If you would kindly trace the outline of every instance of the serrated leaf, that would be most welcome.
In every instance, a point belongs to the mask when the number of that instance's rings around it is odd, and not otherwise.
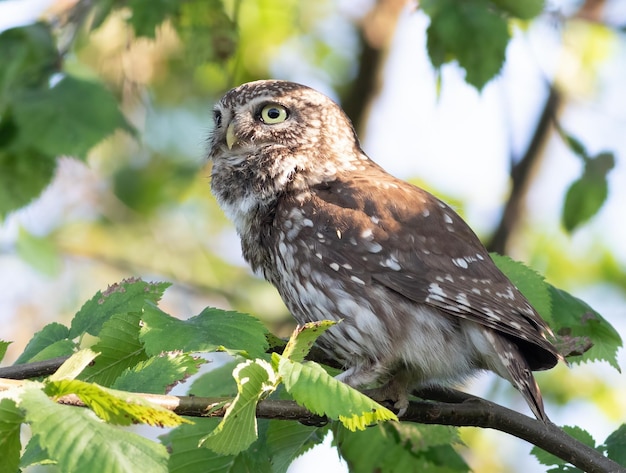
[[[544,6],[544,0],[526,0],[522,1],[516,0],[491,0],[492,3],[508,14],[523,20],[529,20],[537,16],[542,13]]]
[[[453,428],[446,432],[447,442],[443,441],[442,430],[434,433],[439,440],[430,444],[429,437],[430,425],[407,424],[390,422],[374,426],[363,431],[351,432],[339,426],[334,427],[334,443],[339,449],[342,456],[348,463],[351,471],[378,471],[382,473],[399,472],[405,473],[440,472],[468,472],[469,468],[460,455],[449,444],[457,442],[457,436]],[[397,430],[400,425],[404,430]]]
[[[560,289],[550,286],[551,296],[553,303],[553,314],[555,331],[561,343],[574,343],[578,338],[581,342],[588,340],[593,344],[586,352],[577,356],[568,357],[568,361],[576,363],[598,360],[606,361],[617,370],[621,371],[617,361],[617,351],[622,345],[622,340],[618,332],[596,311],[583,301]]]
[[[392,412],[358,391],[328,375],[322,367],[313,362],[295,363],[275,353],[272,356],[272,362],[280,375],[286,389],[293,397],[296,402],[304,406],[313,413],[320,415],[325,415],[332,419],[340,420],[345,427],[351,430],[362,430],[374,423],[387,420],[397,420],[397,416]]]
[[[251,316],[236,312],[210,308],[206,308],[198,315],[185,320],[179,320],[164,313],[154,306],[146,306],[142,318],[143,324],[140,337],[148,354],[152,355],[165,351],[174,351],[179,350],[184,352],[205,351],[217,351],[234,350],[250,357],[259,357],[263,356],[268,346],[265,334],[267,330],[260,321]]]
[[[2,470],[8,472],[17,472],[20,461],[20,454],[21,450],[20,431],[21,425],[24,421],[24,417],[13,400],[9,399],[2,399],[0,402],[0,457],[2,460]]]
[[[195,419],[195,425],[182,425],[171,432],[165,439],[166,444],[171,452],[168,464],[169,473],[236,473],[233,468],[235,457],[218,454],[207,448],[198,448],[201,439],[205,437],[207,433],[215,429],[219,422],[217,418]]]
[[[24,91],[13,101],[12,108],[15,120],[20,130],[20,143],[27,143],[42,153],[53,156],[68,155],[84,159],[89,150],[118,128],[133,133],[134,129],[128,123],[119,109],[117,100],[102,84],[88,81],[69,76],[66,76],[51,88]]]
[[[294,421],[274,420],[270,422],[267,436],[267,440],[272,466],[272,473],[285,473],[293,460],[315,446],[321,444],[325,436],[329,429],[328,427],[314,427],[303,425]]]
[[[605,177],[601,176],[584,174],[581,178],[573,182],[568,189],[566,193],[562,214],[562,223],[566,230],[571,233],[578,226],[592,218],[600,209],[606,200],[608,193],[608,184]]]
[[[55,157],[30,148],[18,151],[0,150],[0,220],[9,213],[26,205],[38,196],[52,180],[56,166],[56,161]]]
[[[46,383],[45,392],[56,400],[68,394],[76,394],[98,417],[111,424],[126,426],[138,423],[161,427],[174,427],[189,422],[171,411],[153,404],[137,395],[126,392],[103,388],[98,385],[77,380],[64,379]]]
[[[563,426],[562,429],[565,433],[591,448],[596,448],[595,440],[593,438],[587,431],[577,426]],[[549,466],[555,465],[560,466],[566,465],[566,461],[552,454],[547,452],[536,446],[532,448],[531,452],[541,464]],[[562,471],[558,469],[554,471]]]
[[[8,348],[8,346],[13,342],[8,341],[0,340],[0,362],[2,361],[5,355]]]
[[[111,387],[115,389],[133,392],[137,392],[157,394],[163,394],[170,391],[176,384],[194,374],[197,373],[199,365],[205,362],[204,360],[196,359],[189,355],[178,353],[164,353],[150,358],[126,369],[115,381]]]
[[[104,323],[116,313],[141,312],[147,300],[155,304],[161,299],[164,292],[171,284],[166,282],[153,283],[131,278],[110,286],[104,291],[99,291],[88,301],[84,304],[72,320],[70,332],[70,339],[86,333],[97,336]]]
[[[491,6],[487,0],[465,0],[461,2],[454,0],[422,0],[419,5],[430,17],[431,21],[427,31],[427,48],[430,59],[435,68],[439,68],[445,63],[456,60],[466,72],[465,80],[479,90],[498,74],[504,64],[506,48],[510,37],[507,21],[496,11]]]
[[[225,364],[217,368],[213,369],[197,378],[193,383],[189,390],[190,395],[209,397],[234,397],[237,393],[237,385],[232,373],[239,363],[237,360]]]
[[[54,322],[45,326],[43,329],[36,333],[28,343],[23,353],[18,358],[14,364],[20,364],[30,362],[38,354],[47,347],[57,342],[67,340],[69,336],[69,330],[65,325]]]
[[[75,379],[93,360],[98,354],[88,349],[84,349],[74,354],[61,365],[54,374],[49,377],[47,381],[58,381],[64,379]]]
[[[19,465],[22,470],[30,466],[37,465],[53,465],[57,463],[50,458],[49,454],[42,448],[38,438],[36,436],[31,438],[26,446]]]
[[[140,324],[140,313],[128,313],[113,315],[102,327],[99,341],[91,347],[93,351],[100,354],[81,374],[79,378],[85,381],[97,382],[105,386],[109,386],[128,368],[132,367],[148,358],[139,340]]]
[[[257,438],[257,430],[256,407],[259,401],[275,390],[278,383],[277,377],[271,365],[266,361],[259,359],[255,360],[248,360],[238,365],[232,373],[237,382],[238,394],[226,411],[224,417],[216,429],[201,441],[201,445],[209,448],[215,452],[224,455],[232,455],[246,450]]]
[[[313,322],[306,323],[302,326],[297,326],[291,336],[283,352],[284,357],[296,362],[302,362],[308,354],[314,343],[322,334],[337,323],[329,320]]]
[[[62,261],[57,248],[48,238],[33,235],[23,228],[20,228],[16,245],[17,252],[21,259],[40,272],[48,276],[55,276],[61,269],[62,265]]]
[[[152,473],[167,473],[167,451],[163,446],[138,435],[106,424],[95,417],[91,411],[57,404],[48,398],[40,389],[32,388],[24,390],[19,408],[25,411],[26,421],[30,424],[33,434],[53,460],[57,462],[61,471],[70,471],[74,473],[126,473],[130,471],[148,471]]]
[[[626,424],[623,424],[608,436],[604,444],[605,449],[608,457],[623,466],[626,466]]]
[[[550,293],[550,285],[546,283],[543,276],[525,265],[506,256],[490,253],[491,258],[498,267],[513,283],[528,300],[535,309],[548,324],[552,325],[552,305]]]

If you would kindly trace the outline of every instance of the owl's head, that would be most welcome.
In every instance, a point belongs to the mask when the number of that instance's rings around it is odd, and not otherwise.
[[[306,86],[286,81],[264,80],[244,84],[227,92],[214,106],[214,117],[215,125],[210,138],[209,158],[213,161],[213,179],[225,178],[224,173],[242,173],[239,178],[261,173],[266,176],[266,182],[277,181],[284,183],[309,176],[314,179],[328,179],[341,168],[354,166],[354,162],[364,158],[351,122],[339,106],[326,96]]]

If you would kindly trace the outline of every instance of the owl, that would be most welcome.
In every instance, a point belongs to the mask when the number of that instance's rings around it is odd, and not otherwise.
[[[235,225],[245,260],[274,286],[299,324],[327,319],[339,322],[319,338],[319,346],[345,368],[337,378],[381,401],[391,401],[401,413],[407,408],[409,393],[415,388],[458,384],[481,370],[491,370],[518,389],[537,418],[547,422],[540,391],[531,371],[552,368],[562,356],[546,337],[551,331],[527,300],[496,266],[476,235],[451,207],[424,190],[390,175],[363,152],[352,124],[340,107],[325,95],[303,85],[285,81],[269,80],[246,83],[227,92],[214,107],[214,123],[208,156],[212,163],[211,189],[220,206]]]

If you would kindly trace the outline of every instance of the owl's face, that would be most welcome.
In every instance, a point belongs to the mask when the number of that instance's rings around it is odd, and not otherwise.
[[[213,161],[212,176],[212,189],[221,205],[236,223],[245,220],[247,212],[259,205],[269,204],[281,194],[293,190],[302,190],[323,181],[335,179],[337,173],[356,169],[359,161],[367,158],[362,152],[350,121],[338,105],[321,93],[302,85],[285,81],[268,80],[248,83],[228,91],[214,107],[215,126],[210,137],[209,159]]]

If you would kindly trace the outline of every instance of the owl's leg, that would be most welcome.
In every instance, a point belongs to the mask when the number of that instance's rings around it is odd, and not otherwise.
[[[394,408],[398,410],[398,417],[402,417],[407,411],[409,403],[408,397],[409,391],[408,387],[409,385],[408,380],[401,376],[394,376],[384,385],[377,388],[365,390],[362,392],[371,398],[379,402],[389,401],[393,402]]]

